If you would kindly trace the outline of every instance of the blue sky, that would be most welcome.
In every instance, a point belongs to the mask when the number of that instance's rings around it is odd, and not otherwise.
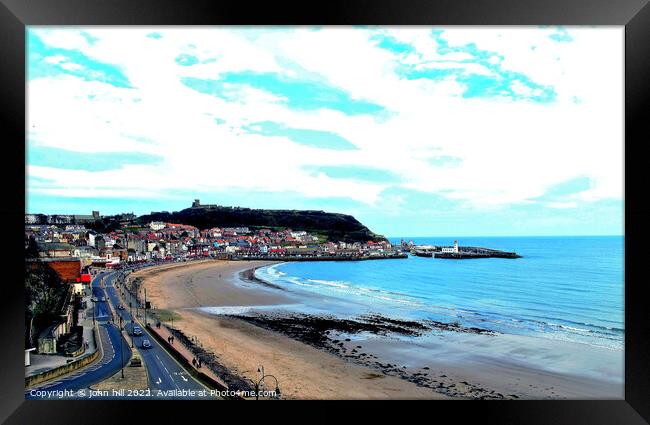
[[[34,28],[28,30],[28,59],[27,212],[82,213],[98,209],[104,214],[182,209],[198,197],[205,203],[266,208],[318,209],[352,214],[374,231],[388,236],[573,235],[623,234],[622,35],[621,28],[551,27],[483,28],[235,28]]]

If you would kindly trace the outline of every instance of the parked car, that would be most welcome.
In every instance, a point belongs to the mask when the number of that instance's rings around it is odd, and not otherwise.
[[[120,310],[124,310],[125,307],[124,306],[120,304],[120,305],[117,306],[117,309]]]
[[[101,298],[102,303],[103,302],[107,301],[106,300],[106,299],[103,295]]]
[[[149,340],[146,339],[142,341],[142,348],[148,349],[146,348],[151,348],[151,344]]]

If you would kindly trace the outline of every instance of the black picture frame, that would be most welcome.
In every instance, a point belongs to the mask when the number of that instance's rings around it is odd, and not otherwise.
[[[5,236],[2,246],[2,277],[0,335],[1,375],[0,420],[13,424],[38,423],[132,423],[137,417],[146,418],[161,407],[166,421],[181,420],[189,411],[215,414],[215,404],[181,402],[148,404],[142,409],[127,401],[24,401],[23,339],[23,253],[18,248],[23,238],[25,195],[24,143],[25,137],[25,26],[36,25],[349,25],[609,25],[625,26],[625,369],[625,401],[475,401],[461,405],[457,401],[410,404],[408,409],[442,418],[444,413],[452,414],[455,421],[471,418],[501,424],[641,424],[650,422],[650,332],[644,274],[644,248],[649,235],[650,208],[645,205],[647,161],[643,152],[648,140],[647,114],[650,109],[650,8],[647,0],[570,0],[541,2],[537,0],[451,0],[435,1],[417,0],[331,1],[301,4],[269,2],[264,3],[156,0],[0,0],[0,102],[2,109],[0,120],[3,136],[3,198],[0,209]],[[218,407],[222,419],[226,410],[236,413],[242,406],[223,402]],[[287,408],[286,403],[265,403],[265,409]],[[319,408],[321,420],[339,410]],[[374,405],[361,407],[364,411],[376,409]]]

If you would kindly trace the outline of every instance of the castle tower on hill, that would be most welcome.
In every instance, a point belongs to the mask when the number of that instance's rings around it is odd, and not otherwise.
[[[214,208],[219,207],[218,205],[214,204],[201,204],[200,200],[199,199],[195,199],[192,203],[192,204],[191,208],[206,209]]]

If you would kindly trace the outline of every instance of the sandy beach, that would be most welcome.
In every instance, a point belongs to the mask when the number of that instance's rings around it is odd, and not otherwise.
[[[248,306],[281,306],[299,302],[290,292],[268,286],[254,279],[248,270],[272,263],[259,262],[211,261],[158,267],[135,272],[132,277],[140,277],[155,308],[173,312],[177,318],[173,325],[187,336],[198,338],[203,347],[215,354],[219,362],[236,375],[254,379],[260,366],[278,378],[284,398],[299,399],[469,398],[480,399],[619,398],[611,383],[587,377],[571,376],[533,368],[513,362],[471,355],[472,343],[478,348],[482,331],[474,328],[451,328],[445,324],[439,324],[441,329],[456,335],[461,344],[442,342],[432,348],[432,354],[424,359],[410,359],[404,344],[397,339],[377,337],[387,334],[416,335],[423,331],[419,323],[402,322],[383,317],[369,317],[359,322],[313,317],[234,317]],[[507,335],[494,336],[508,345]],[[364,336],[345,338],[350,331]]]
[[[250,378],[256,378],[258,366],[264,366],[266,373],[272,374],[279,379],[283,399],[357,399],[418,398],[443,399],[448,397],[399,378],[383,374],[277,333],[259,327],[234,318],[217,316],[191,309],[198,307],[213,306],[234,306],[286,304],[293,301],[278,290],[272,291],[253,283],[246,286],[234,284],[238,273],[251,268],[269,264],[264,262],[240,262],[213,261],[196,264],[167,266],[135,272],[132,276],[143,278],[148,297],[156,308],[170,310],[182,318],[174,322],[174,326],[189,336],[197,337],[202,344],[218,356],[219,361],[235,373]]]

